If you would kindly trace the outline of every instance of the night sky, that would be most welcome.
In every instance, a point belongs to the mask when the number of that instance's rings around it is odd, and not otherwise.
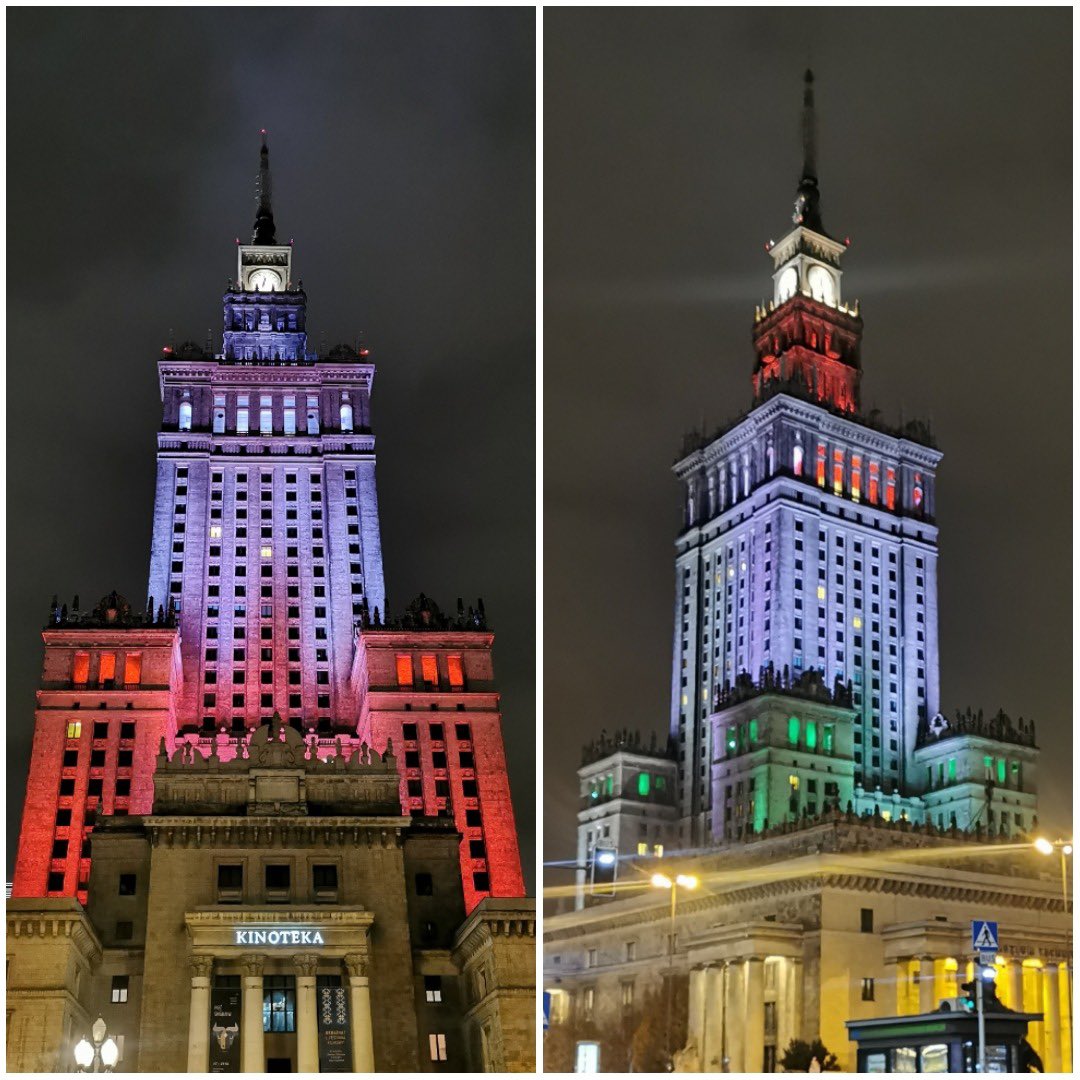
[[[295,240],[294,264],[308,294],[309,340],[321,350],[363,335],[377,369],[372,400],[388,607],[399,612],[423,589],[445,608],[482,596],[496,636],[495,661],[526,884],[533,888],[535,720],[535,20],[534,10],[106,9],[15,9],[8,12],[8,750],[8,874],[21,812],[41,655],[40,633],[53,592],[89,608],[114,587],[140,607],[146,595],[159,401],[156,361],[164,344],[220,338],[222,291],[236,271],[235,238],[251,239],[260,127],[269,130],[277,237]]]
[[[887,419],[929,417],[944,457],[938,480],[942,707],[948,715],[969,705],[1035,719],[1042,753],[1039,775],[1041,820],[1052,831],[1071,835],[1071,355],[1072,283],[1071,12],[1067,9],[844,10],[546,10],[544,25],[544,394],[544,677],[545,859],[574,858],[579,747],[604,727],[668,730],[675,540],[680,524],[681,491],[670,472],[684,433],[706,421],[712,429],[750,407],[754,304],[771,296],[771,262],[763,245],[787,232],[801,166],[800,117],[803,72],[809,61],[815,70],[819,138],[817,159],[824,227],[852,244],[844,260],[844,296],[863,301],[863,409],[879,407]]]

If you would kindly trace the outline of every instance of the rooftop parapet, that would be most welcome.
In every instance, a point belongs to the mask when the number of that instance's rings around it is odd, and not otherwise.
[[[993,717],[985,717],[982,710],[974,711],[969,707],[963,712],[956,710],[955,719],[949,720],[941,712],[928,720],[920,720],[916,737],[916,748],[922,748],[948,739],[973,735],[1003,743],[1036,748],[1036,734],[1034,721],[1027,721],[1021,716],[1015,722],[1001,708]]]
[[[603,728],[598,738],[583,746],[581,762],[582,767],[603,759],[618,751],[623,751],[672,761],[676,761],[676,748],[670,737],[665,744],[660,745],[655,731],[651,733],[646,746],[642,732],[623,729],[609,735]]]
[[[100,601],[91,611],[81,610],[78,593],[74,596],[71,608],[65,603],[61,605],[56,594],[52,598],[48,620],[43,629],[80,629],[151,628],[170,629],[176,626],[175,612],[171,598],[168,606],[158,605],[155,613],[153,596],[149,598],[145,611],[135,611],[126,599],[114,590]]]
[[[831,689],[825,681],[824,672],[813,667],[793,676],[786,664],[779,673],[771,663],[766,667],[760,668],[756,682],[746,670],[736,676],[734,683],[726,682],[714,691],[712,708],[715,712],[765,694],[780,694],[847,708],[853,708],[853,687],[850,681],[845,684],[837,677]]]
[[[456,613],[452,616],[444,613],[432,599],[422,593],[398,616],[382,616],[377,606],[370,612],[365,599],[359,618],[360,630],[421,631],[489,631],[482,597],[478,599],[476,608],[470,605],[466,608],[461,598],[457,599]]]

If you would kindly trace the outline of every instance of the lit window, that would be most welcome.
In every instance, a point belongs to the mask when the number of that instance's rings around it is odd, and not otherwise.
[[[260,554],[262,558],[270,558],[272,555],[272,546],[264,546],[260,548]]]
[[[111,990],[111,1003],[126,1003],[128,1000],[129,982],[129,976],[125,975],[117,975],[112,977]]]
[[[246,434],[249,430],[249,410],[247,406],[247,397],[240,397],[237,412],[237,423],[236,425],[238,434]]]
[[[438,675],[435,655],[424,655],[421,657],[422,675],[423,683],[433,686],[438,686]]]
[[[412,660],[410,655],[398,655],[396,659],[398,685],[402,687],[411,687],[413,684]]]
[[[125,686],[137,686],[141,681],[142,654],[140,652],[126,653],[125,661],[124,682]]]
[[[260,434],[268,434],[272,433],[272,399],[268,396],[262,396],[260,408]]]
[[[179,430],[184,431],[190,431],[192,424],[192,406],[190,401],[185,400],[180,403],[179,410]]]
[[[441,976],[435,975],[425,975],[424,978],[426,1001],[430,1003],[440,1003],[442,1000],[442,995]]]
[[[835,495],[840,495],[843,489],[844,451],[841,449],[834,449],[833,456],[834,461],[833,470],[833,487]]]
[[[789,742],[793,745],[798,745],[801,731],[801,724],[798,717],[792,716],[788,722],[788,734]]]
[[[100,657],[99,668],[99,685],[104,686],[108,683],[112,683],[115,678],[116,657],[114,653],[102,653]]]
[[[89,652],[76,652],[74,656],[73,673],[72,680],[75,685],[84,685],[88,682],[89,668]]]
[[[893,814],[888,810],[884,810],[881,814],[882,819],[887,822],[891,820]]]
[[[851,463],[851,496],[854,502],[860,501],[861,489],[861,456],[852,454]]]
[[[800,784],[800,779],[798,775],[790,774],[788,779],[790,788],[793,793],[798,791]]]
[[[450,687],[454,689],[462,689],[464,684],[463,665],[462,657],[452,655],[447,658]]]
[[[283,430],[286,435],[294,435],[296,432],[296,422],[295,397],[291,396],[286,396],[284,401]]]
[[[852,622],[854,629],[861,629],[863,624],[860,616],[854,616]]]
[[[816,473],[816,481],[819,486],[824,487],[826,478],[826,448],[824,443],[818,443],[817,450]]]
[[[211,539],[220,539],[222,535],[222,529],[220,525],[211,525],[209,531],[209,535]]]
[[[648,844],[645,842],[639,842],[637,846],[637,854],[640,856],[644,856],[648,854]]]
[[[868,501],[872,504],[876,505],[878,501],[879,487],[879,465],[875,462],[871,462],[869,466],[869,476]]]
[[[654,844],[653,848],[653,852],[655,857],[663,857],[664,853],[664,844]]]
[[[797,444],[793,450],[793,469],[795,477],[801,477],[803,473],[803,450],[802,446]]]
[[[343,432],[351,432],[353,429],[353,410],[351,404],[344,400],[340,408],[340,427]]]
[[[641,772],[638,777],[638,793],[643,797],[647,797],[650,792],[650,788],[651,778],[649,772]]]
[[[78,739],[81,735],[81,721],[75,721],[67,723],[67,739]]]
[[[886,507],[891,510],[895,508],[895,472],[893,468],[886,468],[886,480],[885,503]]]
[[[308,396],[307,401],[307,431],[308,435],[319,435],[319,430],[318,398],[315,396]]]
[[[824,600],[826,596],[826,591],[824,586],[817,586],[817,598],[820,600]]]
[[[429,1038],[430,1059],[433,1061],[447,1061],[446,1040],[446,1036],[442,1033],[430,1033]]]
[[[920,509],[923,499],[922,479],[920,473],[914,473],[913,502],[916,509]]]
[[[817,731],[816,722],[812,719],[807,721],[806,732],[806,744],[808,749],[812,750],[816,749],[817,741]]]

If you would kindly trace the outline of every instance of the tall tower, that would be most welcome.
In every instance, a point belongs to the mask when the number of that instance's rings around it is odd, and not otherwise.
[[[452,815],[461,839],[461,869],[468,910],[486,896],[524,896],[491,657],[492,637],[479,610],[448,620],[424,597],[399,617],[387,617],[370,411],[374,367],[365,350],[339,346],[321,356],[307,347],[305,291],[294,275],[292,245],[278,242],[273,210],[268,145],[263,131],[252,243],[237,246],[237,273],[224,295],[223,349],[213,356],[192,343],[164,349],[158,363],[163,415],[159,432],[148,598],[145,613],[113,594],[88,613],[54,603],[44,635],[46,652],[13,892],[20,897],[75,895],[85,900],[93,827],[101,814],[149,814],[153,801],[153,768],[163,738],[170,753],[180,741],[225,762],[244,752],[251,733],[279,715],[302,736],[309,752],[326,758],[368,744],[382,753],[388,742],[397,747],[403,812],[418,816]],[[417,723],[413,708],[454,713]]]
[[[815,155],[813,78],[806,72],[803,114],[804,163],[789,232],[768,248],[773,264],[772,299],[754,312],[753,409],[735,424],[699,442],[673,468],[685,490],[685,526],[676,543],[676,600],[670,736],[678,749],[680,810],[688,843],[731,837],[750,826],[774,825],[823,801],[826,782],[835,799],[876,792],[901,795],[921,791],[925,770],[912,766],[920,722],[938,711],[937,542],[935,482],[940,455],[922,423],[894,430],[860,411],[861,332],[858,304],[843,300],[840,264],[847,245],[828,235],[822,221]],[[767,726],[763,718],[727,714],[766,690],[781,695]],[[851,767],[842,786],[818,758],[835,754],[842,741],[850,747]],[[808,697],[846,715],[808,720],[801,705]],[[722,766],[714,780],[712,762],[739,759],[739,769]],[[829,726],[832,744],[826,752],[820,734]],[[798,749],[800,766],[793,769],[791,751]]]
[[[153,603],[165,602],[177,613],[185,681],[176,717],[180,734],[243,733],[278,712],[296,728],[328,737],[355,731],[357,704],[350,688],[354,625],[364,607],[386,609],[369,404],[375,367],[351,349],[339,347],[323,358],[308,350],[305,330],[306,294],[293,276],[292,246],[277,243],[272,209],[268,152],[264,132],[252,243],[238,247],[237,277],[224,296],[223,350],[212,358],[193,345],[165,351],[158,364],[164,415],[158,437],[157,478],[149,586]]]

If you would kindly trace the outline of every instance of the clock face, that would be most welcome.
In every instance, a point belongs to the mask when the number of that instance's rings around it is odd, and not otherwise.
[[[807,280],[812,296],[823,303],[834,306],[836,302],[836,290],[834,278],[827,270],[819,266],[812,266],[808,273]]]
[[[782,303],[792,296],[796,292],[798,276],[795,267],[789,266],[781,274],[777,284],[777,300]]]
[[[281,287],[281,279],[275,271],[263,268],[253,271],[249,278],[249,287],[255,291],[279,291]]]

